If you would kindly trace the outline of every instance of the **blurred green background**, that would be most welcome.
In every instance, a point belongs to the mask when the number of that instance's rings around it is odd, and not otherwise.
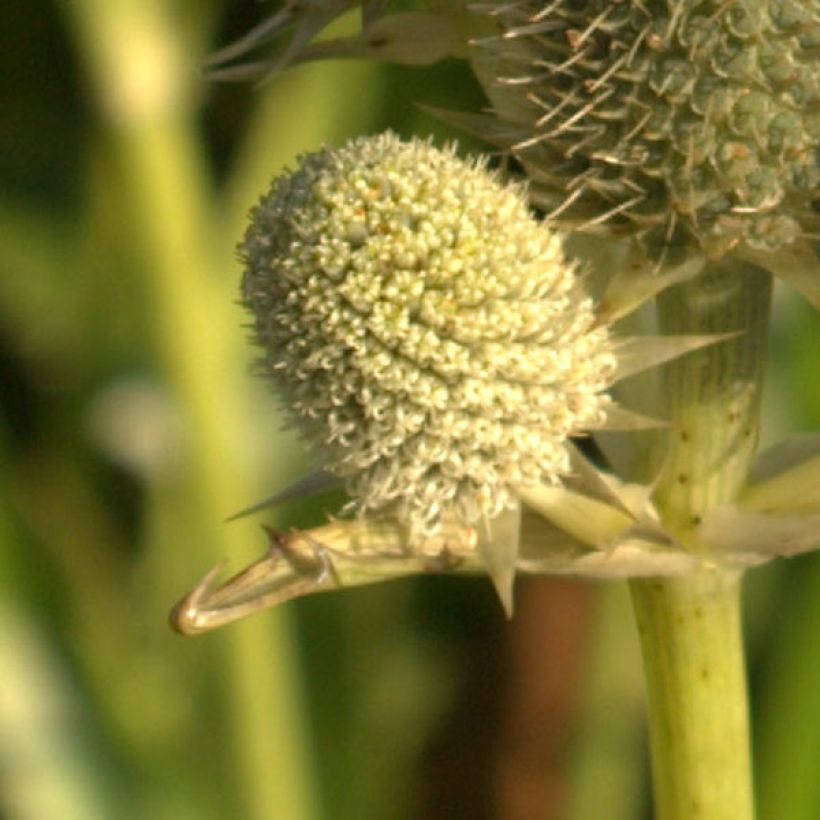
[[[544,579],[520,583],[517,618],[506,624],[487,582],[432,577],[301,600],[203,638],[181,639],[167,628],[167,611],[213,564],[226,557],[232,570],[261,555],[266,545],[259,522],[308,526],[334,507],[296,504],[281,512],[225,524],[223,518],[300,475],[307,468],[299,444],[281,432],[274,400],[247,372],[253,357],[236,303],[240,271],[234,252],[247,211],[274,175],[302,151],[390,127],[405,135],[455,136],[414,104],[476,110],[482,98],[465,67],[452,61],[424,71],[334,62],[301,67],[259,87],[207,85],[200,73],[205,54],[253,26],[264,7],[241,0],[34,0],[6,5],[0,35],[0,639],[0,820],[264,820],[461,820],[632,820],[649,816],[638,654],[624,589]],[[747,588],[750,662],[762,820],[815,820],[820,814],[820,560],[806,558],[753,573]],[[818,318],[792,294],[778,296],[766,413],[766,438],[819,425]]]

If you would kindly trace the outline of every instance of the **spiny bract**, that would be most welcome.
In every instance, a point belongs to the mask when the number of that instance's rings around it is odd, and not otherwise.
[[[739,243],[767,252],[789,245],[803,233],[816,238],[820,221],[815,209],[820,181],[820,1],[811,0],[558,0],[548,3],[527,1],[487,7],[501,33],[481,41],[475,63],[500,116],[519,131],[515,151],[538,186],[547,206],[571,224],[607,225],[612,229],[640,233],[655,251],[693,242],[717,257]]]
[[[404,143],[389,133],[304,155],[297,170],[279,177],[257,206],[240,250],[245,262],[243,300],[254,316],[254,339],[264,349],[263,369],[274,377],[287,407],[325,467],[344,479],[358,512],[388,512],[407,524],[413,537],[437,533],[443,514],[454,514],[467,524],[496,515],[513,502],[512,486],[554,481],[568,469],[567,437],[605,420],[606,393],[615,365],[607,330],[595,327],[591,301],[582,291],[575,265],[564,258],[559,237],[529,213],[520,187],[502,184],[481,162],[466,162],[419,139]]]

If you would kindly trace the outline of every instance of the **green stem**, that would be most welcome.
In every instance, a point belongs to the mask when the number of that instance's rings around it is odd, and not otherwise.
[[[761,817],[794,820],[815,820],[820,802],[820,783],[817,777],[817,762],[820,751],[820,702],[817,697],[820,686],[820,656],[813,650],[820,625],[820,556],[815,555],[802,563],[800,575],[790,587],[790,598],[777,615],[779,629],[767,660],[758,713],[760,717],[756,738],[757,758],[760,774],[757,790]]]
[[[633,581],[631,586],[634,609],[642,648],[648,695],[655,803],[657,820],[749,820],[753,815],[746,691],[739,602],[739,578],[714,569],[692,578]]]
[[[609,820],[632,820],[640,816],[645,786],[643,772],[634,764],[642,749],[641,715],[643,710],[642,685],[639,668],[639,646],[631,626],[630,602],[626,587],[620,584],[601,585],[597,593],[595,620],[590,631],[591,644],[587,664],[579,730],[573,743],[571,781],[571,802],[568,820],[589,820],[594,817]]]
[[[657,820],[750,820],[754,817],[744,656],[740,612],[740,578],[705,554],[705,568],[693,576],[671,580],[651,579],[631,581],[631,592],[643,653],[647,691]],[[770,295],[770,277],[760,269],[724,262],[709,264],[698,279],[671,289],[658,299],[658,320],[662,332],[701,334],[739,332],[735,338],[687,356],[665,369],[663,387],[664,417],[671,421],[655,461],[660,465],[655,501],[663,522],[691,551],[704,552],[697,539],[697,526],[706,510],[733,500],[744,483],[756,444]]]
[[[184,412],[188,449],[185,503],[204,517],[196,523],[202,530],[197,546],[211,553],[211,559],[242,555],[248,548],[241,528],[224,526],[220,517],[255,497],[252,477],[242,458],[242,433],[248,413],[243,398],[244,368],[231,357],[232,340],[236,338],[234,308],[223,300],[219,269],[229,254],[222,249],[222,230],[212,208],[213,198],[194,115],[194,91],[187,78],[195,76],[197,58],[186,53],[187,32],[174,26],[173,4],[163,0],[78,0],[64,5],[106,119],[122,174],[123,202],[132,206],[130,231],[139,241],[159,363]],[[236,811],[243,817],[261,820],[276,816],[306,820],[318,815],[316,792],[305,736],[303,701],[294,669],[298,668],[287,611],[279,611],[266,620],[243,624],[226,637],[222,673],[227,700],[227,723],[230,728],[226,757],[237,787]],[[175,595],[191,580],[178,578]],[[174,565],[174,557],[168,555],[162,566]]]

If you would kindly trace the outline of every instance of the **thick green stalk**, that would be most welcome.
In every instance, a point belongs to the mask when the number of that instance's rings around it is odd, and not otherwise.
[[[777,640],[771,648],[760,698],[758,730],[756,734],[757,763],[760,773],[757,785],[761,818],[786,818],[790,820],[816,820],[820,803],[820,783],[817,776],[817,762],[820,749],[820,700],[816,697],[820,687],[820,657],[815,649],[820,620],[820,556],[815,555],[801,563],[801,576],[790,588],[790,599],[778,614]]]
[[[722,568],[716,555],[698,574],[686,578],[633,580],[631,590],[643,653],[648,699],[654,788],[657,820],[750,820],[754,816],[744,656],[740,614],[740,578],[735,572]],[[696,528],[706,510],[731,501],[743,485],[756,444],[771,284],[768,273],[731,262],[710,263],[698,279],[667,291],[658,299],[658,320],[662,332],[700,334],[738,332],[737,337],[689,355],[665,369],[662,391],[664,416],[670,423],[657,459],[660,471],[655,498],[662,520],[690,550],[701,551]]]
[[[79,0],[65,5],[108,126],[122,175],[123,201],[132,207],[130,230],[139,243],[159,363],[180,404],[186,428],[187,458],[186,505],[207,516],[198,546],[212,554],[202,560],[241,555],[247,548],[241,528],[224,526],[220,518],[256,495],[248,468],[242,462],[242,432],[247,414],[242,397],[243,366],[231,358],[236,318],[221,298],[220,267],[227,257],[196,131],[190,78],[195,76],[195,60],[186,53],[187,31],[173,27],[173,4],[162,0]],[[294,671],[297,667],[287,611],[237,628],[225,640],[223,674],[230,731],[227,757],[240,798],[236,810],[244,817],[260,820],[276,816],[305,820],[317,815],[317,797],[306,747],[301,696]],[[177,579],[181,590],[189,580]]]
[[[642,684],[639,668],[639,648],[637,640],[630,628],[630,603],[626,587],[620,584],[605,584],[597,592],[595,621],[591,630],[579,730],[573,744],[571,780],[571,801],[566,820],[632,820],[639,817],[645,785],[641,769],[634,764],[642,748],[642,734],[639,719],[643,709]]]
[[[739,608],[739,578],[716,569],[691,578],[633,581],[631,585],[634,609],[643,652],[648,694],[655,807],[657,820],[751,820],[753,813],[746,690]]]

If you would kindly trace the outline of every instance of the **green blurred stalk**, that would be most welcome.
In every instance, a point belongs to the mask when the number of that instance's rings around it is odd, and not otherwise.
[[[73,0],[64,4],[108,125],[121,168],[124,200],[130,204],[131,229],[144,254],[146,279],[160,362],[182,405],[189,448],[187,467],[191,507],[207,522],[203,563],[227,556],[242,556],[247,550],[240,528],[223,526],[220,517],[255,497],[246,468],[239,462],[247,408],[243,406],[245,368],[230,357],[235,328],[231,306],[223,304],[217,274],[228,256],[213,205],[213,198],[193,116],[194,87],[187,80],[196,76],[194,57],[185,53],[186,31],[174,28],[171,3],[155,0]],[[283,816],[291,820],[308,820],[317,816],[316,797],[303,723],[303,705],[294,673],[296,662],[286,610],[232,630],[225,640],[224,683],[229,700],[229,721],[233,734],[226,757],[233,765],[241,796],[236,815],[257,820]]]
[[[30,545],[19,526],[10,488],[13,464],[8,452],[5,420],[0,414],[0,671],[0,736],[3,764],[0,768],[0,816],[25,820],[58,817],[62,820],[104,820],[119,808],[105,768],[89,738],[89,727],[81,700],[59,654],[49,642],[43,627],[44,615],[33,606],[25,590],[27,578],[21,553]]]
[[[756,739],[760,818],[787,818],[791,820],[816,820],[820,812],[820,781],[817,770],[820,748],[820,658],[816,648],[820,611],[820,557],[814,556],[803,561],[803,570],[790,590],[790,599],[777,619],[779,627],[771,654],[767,659]]]
[[[633,631],[629,597],[625,584],[604,584],[596,590],[596,610],[586,671],[578,737],[573,743],[571,798],[567,820],[590,820],[598,818],[609,820],[633,820],[640,816],[644,786],[641,767],[636,765],[643,752],[642,734],[644,703],[640,673],[640,650]]]
[[[787,818],[791,820],[815,820],[820,814],[820,779],[817,772],[817,762],[820,756],[820,656],[816,647],[820,624],[820,555],[802,558],[799,566],[782,567],[787,573],[786,595],[781,595],[773,602],[778,611],[772,613],[773,629],[763,669],[755,743],[758,772],[758,796],[761,818]],[[816,310],[796,298],[783,323],[788,328],[780,366],[783,390],[799,391],[790,407],[793,415],[807,429],[817,429],[820,418],[820,392],[817,388],[817,373],[820,350]]]
[[[686,578],[632,580],[631,591],[642,649],[647,686],[655,804],[658,820],[749,820],[754,816],[744,655],[740,613],[740,578],[734,572],[707,565],[701,572]],[[743,332],[736,338],[684,357],[665,368],[663,392],[666,406],[662,416],[670,421],[655,498],[663,522],[694,552],[703,548],[697,543],[696,528],[706,510],[733,500],[744,483],[756,445],[770,303],[771,277],[763,271],[729,261],[707,264],[704,273],[691,282],[670,289],[658,298],[658,322],[664,334]]]

